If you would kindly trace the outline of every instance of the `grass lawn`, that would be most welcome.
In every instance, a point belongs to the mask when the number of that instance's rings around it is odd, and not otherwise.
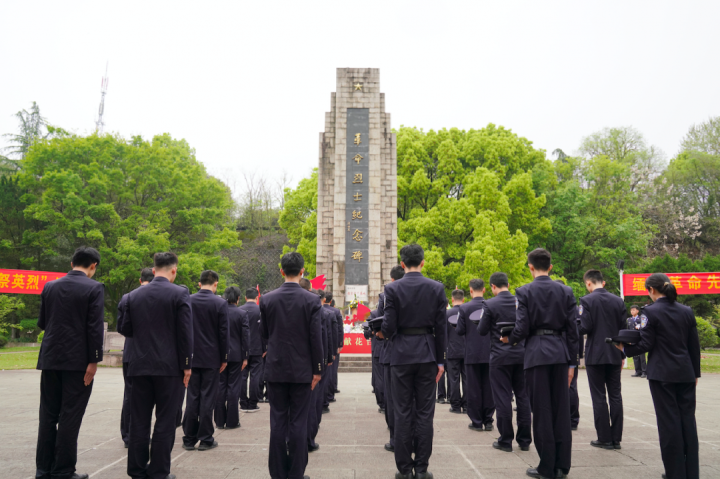
[[[23,352],[16,354],[0,354],[0,370],[31,369],[35,369],[37,365],[39,351],[31,351],[29,352]]]
[[[720,356],[713,356],[702,354],[707,351],[703,351],[701,354],[701,373],[720,373]],[[632,358],[628,358],[630,365],[629,369],[634,371],[634,366]],[[719,354],[714,352],[710,354]]]
[[[11,352],[32,351],[39,351],[40,347],[40,346],[33,347],[31,346],[20,346],[16,347],[4,348],[0,349],[0,353]]]

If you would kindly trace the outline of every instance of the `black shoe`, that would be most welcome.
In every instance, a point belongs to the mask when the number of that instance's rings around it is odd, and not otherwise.
[[[467,414],[467,408],[462,408],[462,412],[463,414]]]
[[[611,442],[603,442],[596,440],[592,440],[590,444],[591,444],[591,446],[610,450],[614,449],[613,443]]]
[[[319,444],[315,444],[314,446],[308,446],[308,451],[309,453],[314,452],[318,450],[319,450],[320,446]]]
[[[436,403],[441,403],[441,399],[440,398],[436,398]]]
[[[230,430],[234,429],[242,427],[241,426],[241,424],[239,423],[235,426],[226,426],[225,429]]]
[[[463,414],[462,410],[460,409],[455,409],[451,407],[449,410],[450,413],[459,414]]]
[[[549,479],[539,473],[536,468],[530,468],[526,470],[526,474],[527,476],[539,479]]]
[[[69,478],[72,479],[88,479],[90,475],[86,474],[79,474],[75,473]]]
[[[195,445],[193,445],[183,444],[183,449],[190,451],[194,450],[196,449]]]
[[[413,475],[412,472],[407,474],[403,474],[398,471],[397,473],[396,471],[395,479],[413,479]]]
[[[328,399],[328,402],[332,403],[337,401],[336,400],[335,398],[334,398],[330,398],[332,399]]]
[[[249,413],[254,413],[260,410],[260,408],[256,405],[254,406],[250,406],[244,410],[244,412]]]
[[[337,389],[333,392],[336,394],[340,393],[340,390],[337,390]]]
[[[617,450],[623,449],[621,447],[621,446],[620,442],[613,442],[613,448]]]
[[[430,472],[425,472],[423,473],[416,473],[415,478],[416,479],[433,479],[433,474]]]
[[[484,430],[487,431],[492,431],[494,428],[492,424],[487,424],[484,426]]]
[[[221,429],[225,429],[227,428],[223,425],[224,426],[216,426],[216,429],[223,430]]]
[[[125,442],[124,444],[124,448],[128,449],[129,447],[129,443]]]
[[[322,412],[322,414],[330,413],[330,411],[329,407],[323,407]]]
[[[394,452],[394,445],[393,447],[390,443],[386,443],[384,447],[385,450],[390,452]]]
[[[496,440],[492,445],[493,448],[506,452],[512,452],[512,447],[507,447],[500,445]]]
[[[647,375],[646,374],[642,374],[641,377],[642,378],[647,378]]]
[[[567,477],[567,476],[561,469],[557,469],[556,472],[555,478],[558,479],[563,479]]]
[[[525,452],[529,451],[530,447],[528,446],[520,446],[521,451],[525,451]]]
[[[378,410],[379,413],[383,414],[385,413],[385,409],[381,407]]]
[[[578,425],[572,425],[571,428],[572,431],[576,431],[578,429]]]
[[[166,476],[166,479],[176,479],[176,476],[173,474],[168,474],[168,476]]]
[[[662,479],[667,479],[667,477],[665,473],[662,474]]]
[[[517,407],[513,407],[513,411],[517,411]]]
[[[441,404],[446,404],[447,402],[445,398],[440,398],[438,402]]]
[[[475,427],[472,423],[468,425],[468,428],[474,431],[484,431],[484,428],[482,427]]]
[[[636,374],[632,374],[631,377],[641,377],[642,374],[640,373],[634,373]]]
[[[218,447],[218,442],[214,440],[212,444],[209,444],[201,443],[198,448],[198,451],[203,451],[212,449]]]

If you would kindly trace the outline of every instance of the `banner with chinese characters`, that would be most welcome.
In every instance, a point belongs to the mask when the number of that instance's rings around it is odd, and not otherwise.
[[[45,284],[50,281],[66,276],[66,273],[56,272],[33,271],[21,270],[0,269],[0,293],[31,294],[40,294]]]
[[[366,339],[362,333],[344,333],[344,345],[341,354],[371,354],[371,339]]]
[[[670,280],[675,286],[679,295],[712,294],[720,294],[720,272],[706,272],[704,273],[666,273]],[[645,287],[645,280],[651,274],[623,274],[623,291],[625,296],[632,296],[647,295],[647,291]]]

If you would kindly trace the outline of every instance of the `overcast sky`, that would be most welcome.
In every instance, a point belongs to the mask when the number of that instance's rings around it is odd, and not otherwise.
[[[427,129],[484,127],[490,122],[508,127],[550,154],[556,147],[574,153],[583,137],[604,127],[632,125],[671,159],[690,125],[720,114],[720,27],[720,2],[666,1],[491,1],[372,1],[178,2],[143,1],[89,2],[0,1],[0,133],[15,131],[14,113],[36,101],[49,122],[82,135],[93,132],[100,96],[100,80],[109,61],[109,85],[105,110],[106,131],[149,138],[164,131],[189,142],[212,174],[228,179],[250,170],[276,179],[285,170],[297,183],[318,164],[318,134],[323,130],[338,67],[380,67],[381,85],[394,128],[404,125]]]

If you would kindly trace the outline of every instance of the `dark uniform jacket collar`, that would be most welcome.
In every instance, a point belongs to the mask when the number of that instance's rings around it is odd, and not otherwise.
[[[210,294],[214,295],[214,293],[210,290],[204,289],[200,289],[197,294]]]
[[[66,274],[69,276],[82,276],[87,277],[86,273],[82,271],[78,270],[71,270]]]
[[[551,277],[546,275],[542,275],[540,276],[535,277],[533,281],[552,281]]]
[[[280,286],[280,288],[300,288],[300,287],[299,283],[287,281]]]
[[[498,293],[497,297],[504,296],[513,296],[511,295],[513,294],[508,291],[500,291],[502,292]]]
[[[417,277],[424,276],[421,272],[409,272],[404,275],[406,276],[415,276]]]
[[[608,293],[606,289],[604,288],[595,288],[591,294],[596,292],[602,294],[606,294]]]
[[[160,276],[155,276],[152,281],[153,282],[170,282],[167,278]]]
[[[477,296],[473,298],[472,297],[471,301],[478,301],[476,302],[484,301],[484,297],[482,296]]]

